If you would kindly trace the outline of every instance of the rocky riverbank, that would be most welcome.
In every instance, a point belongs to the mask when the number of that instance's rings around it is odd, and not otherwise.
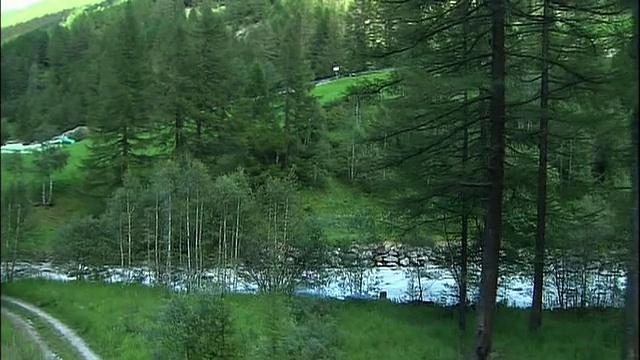
[[[399,267],[410,267],[425,266],[434,260],[433,251],[429,248],[413,246],[392,242],[385,242],[380,244],[353,244],[347,247],[333,249],[330,263],[335,266],[349,266],[357,265],[365,267],[386,267],[390,268]]]

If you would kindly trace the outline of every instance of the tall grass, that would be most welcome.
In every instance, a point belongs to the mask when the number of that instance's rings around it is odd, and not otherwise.
[[[58,317],[76,330],[104,359],[150,359],[152,346],[146,335],[155,314],[169,293],[164,290],[135,285],[122,285],[82,282],[63,283],[41,280],[23,280],[2,285],[2,292],[31,302]],[[404,305],[388,302],[332,301],[328,303],[334,314],[335,320],[344,337],[344,360],[351,360],[456,360],[466,353],[472,333],[472,328],[462,337],[458,335],[452,310],[421,305]],[[533,337],[527,333],[527,310],[501,308],[498,312],[494,351],[504,360],[600,360],[613,358],[619,354],[621,327],[619,310],[605,310],[582,313],[545,313],[542,331]],[[235,325],[248,341],[259,338],[266,330],[267,315],[272,311],[269,301],[258,295],[232,295],[228,298],[233,311]]]
[[[17,327],[12,321],[13,320],[3,314],[1,318],[1,352],[3,360],[44,360],[44,356],[41,352],[37,344],[28,337],[26,331]]]

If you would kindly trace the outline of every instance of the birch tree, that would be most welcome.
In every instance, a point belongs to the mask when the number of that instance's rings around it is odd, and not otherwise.
[[[251,237],[250,242],[246,242],[245,252],[242,257],[243,263],[243,268],[239,275],[252,282],[257,284],[261,292],[290,292],[299,286],[318,280],[322,275],[321,269],[325,262],[326,252],[323,247],[324,241],[324,235],[321,228],[303,217],[299,209],[299,198],[294,178],[291,175],[285,178],[268,178],[264,185],[257,192],[257,208],[255,230]]]
[[[184,263],[180,263],[181,267],[186,268],[187,278],[187,286],[189,290],[195,285],[194,280],[200,277],[201,267],[202,262],[201,259],[204,254],[202,245],[203,239],[204,221],[205,209],[209,209],[210,190],[212,186],[209,176],[203,164],[196,160],[188,160],[181,165],[180,172],[175,180],[179,181],[180,186],[176,186],[176,199],[179,203],[180,215],[181,219],[179,227],[179,239],[183,239],[179,245],[183,252],[179,255],[185,255]]]
[[[54,254],[56,261],[64,263],[71,263],[78,272],[78,276],[85,276],[81,271],[85,266],[101,266],[112,263],[118,258],[114,252],[113,243],[108,239],[111,235],[106,217],[98,217],[84,216],[73,218],[61,228],[54,242],[55,246],[54,250]]]
[[[121,267],[131,269],[132,265],[136,264],[136,257],[139,252],[140,246],[139,242],[142,237],[143,213],[140,202],[140,196],[142,189],[139,179],[129,173],[125,174],[124,183],[122,187],[116,190],[110,199],[107,209],[107,217],[113,226],[114,230],[113,234],[117,240],[120,263]]]
[[[41,183],[41,205],[45,205],[49,206],[53,205],[54,173],[62,169],[66,166],[70,154],[62,147],[58,145],[43,145],[41,150],[34,153],[34,160],[33,164],[37,175]]]
[[[153,173],[148,189],[149,196],[152,200],[153,226],[153,237],[154,269],[156,282],[167,285],[171,283],[174,266],[173,258],[175,250],[174,251],[175,203],[175,193],[178,182],[180,170],[174,161],[167,161],[159,164]]]
[[[251,224],[251,216],[254,210],[254,198],[247,178],[243,170],[240,169],[231,174],[218,177],[215,181],[213,188],[213,198],[216,205],[213,226],[217,222],[217,250],[216,262],[219,270],[218,277],[224,290],[229,287],[226,275],[229,268],[233,268],[237,274],[240,263],[241,250],[244,238],[247,232],[247,225]]]
[[[31,207],[26,196],[27,192],[26,186],[22,181],[17,181],[2,190],[2,224],[1,228],[2,232],[2,259],[4,262],[3,276],[9,281],[13,280],[16,263],[20,256],[27,238],[28,222],[28,214]]]

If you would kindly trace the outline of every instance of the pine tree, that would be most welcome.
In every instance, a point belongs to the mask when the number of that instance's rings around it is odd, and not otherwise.
[[[283,146],[279,153],[278,163],[284,170],[293,164],[293,158],[302,141],[302,127],[311,119],[307,116],[310,106],[314,105],[314,100],[310,95],[312,74],[307,59],[307,50],[304,46],[304,29],[303,22],[305,18],[305,9],[301,3],[296,2],[289,4],[280,4],[275,10],[272,25],[277,36],[278,54],[275,63],[279,75],[282,101],[282,126],[284,133],[284,139]]]
[[[345,35],[343,48],[348,49],[347,56],[348,71],[353,72],[358,72],[366,70],[370,63],[373,46],[376,36],[373,27],[376,18],[375,11],[376,2],[373,0],[355,0],[349,5]]]
[[[469,230],[469,222],[482,223],[484,202],[487,194],[487,134],[488,72],[481,64],[489,59],[485,45],[489,19],[484,8],[462,0],[454,5],[434,4],[421,16],[421,4],[410,2],[387,7],[387,17],[401,20],[389,35],[396,40],[386,50],[396,68],[399,84],[399,96],[391,92],[382,93],[382,105],[386,110],[372,134],[378,148],[383,154],[381,158],[372,157],[378,166],[392,171],[377,174],[377,181],[384,189],[388,186],[396,201],[404,229],[419,234],[438,232],[446,239],[454,238],[456,243],[448,243],[446,256],[456,277],[459,302],[459,330],[466,328],[466,310],[469,264],[476,259],[474,248],[483,229]],[[390,86],[383,83],[377,87]]]
[[[193,34],[195,50],[194,64],[190,77],[194,83],[194,97],[193,101],[196,112],[193,117],[195,124],[194,144],[192,150],[195,157],[209,164],[215,155],[219,155],[228,144],[227,129],[229,123],[228,114],[230,102],[234,97],[233,85],[235,78],[231,69],[229,54],[230,37],[221,15],[211,11],[210,2],[204,2],[197,10],[198,14],[191,13],[190,19],[193,23]]]
[[[193,82],[190,78],[194,57],[194,53],[188,31],[183,2],[179,0],[166,0],[157,2],[158,16],[163,19],[155,43],[154,52],[155,56],[154,67],[157,86],[155,90],[158,94],[159,105],[156,109],[161,120],[156,123],[158,136],[157,143],[159,147],[168,147],[172,155],[183,158],[194,148],[192,139],[194,132],[189,126],[189,120],[193,118],[195,110],[193,100],[195,96]]]
[[[89,185],[98,189],[111,189],[122,185],[125,173],[148,163],[148,156],[144,152],[148,150],[149,140],[149,107],[151,99],[147,97],[149,78],[148,61],[144,50],[145,42],[139,22],[135,14],[133,5],[130,1],[124,4],[124,13],[122,19],[107,31],[105,40],[111,41],[104,64],[104,69],[100,79],[100,96],[98,126],[94,131],[93,142],[89,148],[90,153],[84,164],[85,169],[89,172]]]
[[[341,48],[340,36],[336,19],[339,15],[328,8],[317,4],[314,12],[315,24],[315,28],[312,35],[310,50],[311,69],[312,69],[316,78],[325,78],[333,75],[332,66],[342,64],[340,46]]]

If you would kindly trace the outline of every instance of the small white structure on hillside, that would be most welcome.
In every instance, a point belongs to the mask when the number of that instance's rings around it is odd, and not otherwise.
[[[56,136],[49,140],[45,141],[41,143],[35,143],[25,144],[17,142],[10,142],[0,147],[0,153],[4,154],[15,153],[30,153],[36,151],[40,151],[44,145],[45,146],[57,145],[61,146],[65,144],[71,144],[75,142],[74,140],[65,136]]]

